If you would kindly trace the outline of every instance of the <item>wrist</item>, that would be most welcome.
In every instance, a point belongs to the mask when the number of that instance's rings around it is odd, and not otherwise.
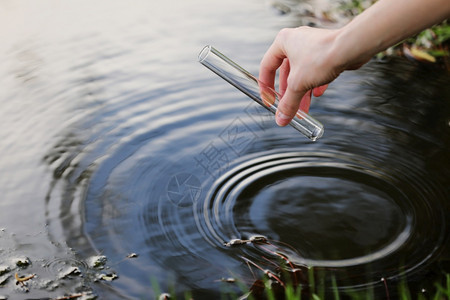
[[[325,61],[328,67],[329,67],[338,74],[345,70],[350,61],[348,54],[349,49],[347,49],[349,42],[344,35],[343,28],[337,29],[332,31],[330,36],[329,41],[328,49]]]
[[[346,25],[336,31],[336,35],[332,47],[331,51],[335,60],[334,64],[337,70],[340,72],[347,70],[357,69],[372,58],[376,54],[375,49],[377,49],[376,41],[375,39],[369,40],[359,36],[358,32],[356,32],[354,27],[350,25]]]

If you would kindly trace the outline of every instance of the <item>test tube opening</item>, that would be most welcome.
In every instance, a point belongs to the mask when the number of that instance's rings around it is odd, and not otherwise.
[[[198,60],[199,62],[203,62],[206,59],[210,52],[212,48],[212,46],[210,45],[208,45],[204,47],[201,51],[198,56]]]

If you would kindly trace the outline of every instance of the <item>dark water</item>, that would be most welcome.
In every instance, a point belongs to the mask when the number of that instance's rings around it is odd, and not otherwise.
[[[205,44],[211,43],[256,75],[260,58],[280,28],[299,24],[296,16],[278,16],[259,1],[192,1],[117,3],[84,1],[71,3],[3,1],[0,5],[0,102],[0,192],[0,266],[10,266],[9,279],[0,286],[0,294],[12,299],[46,298],[92,289],[101,299],[153,299],[152,282],[157,282],[164,291],[175,285],[178,292],[193,291],[196,299],[213,299],[226,288],[239,289],[221,282],[221,278],[237,278],[249,286],[262,275],[255,265],[273,271],[280,263],[281,255],[297,266],[315,267],[327,281],[334,277],[342,289],[384,289],[382,278],[393,288],[404,275],[426,290],[433,275],[450,271],[448,242],[450,185],[450,75],[440,69],[421,66],[401,58],[382,63],[374,61],[357,71],[344,73],[312,107],[310,113],[325,125],[325,136],[314,144],[291,128],[278,128],[269,114],[195,61],[197,54]],[[223,245],[233,239],[246,239],[263,235],[270,243],[250,243],[233,247]],[[28,293],[11,278],[16,271],[21,275],[38,274],[28,285]],[[89,267],[89,258],[99,254],[107,256],[105,271]],[[32,265],[22,269],[15,268],[14,259],[28,256]],[[118,274],[113,282],[95,280],[101,272]],[[61,278],[61,273],[75,266],[82,273]],[[126,258],[131,253],[139,254],[137,258]]]

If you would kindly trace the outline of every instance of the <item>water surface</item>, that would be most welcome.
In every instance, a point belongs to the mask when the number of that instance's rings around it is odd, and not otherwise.
[[[344,73],[319,100],[314,100],[310,113],[325,125],[325,134],[318,142],[311,142],[291,128],[277,128],[271,115],[199,64],[195,57],[205,44],[212,44],[256,75],[261,57],[280,28],[299,24],[297,16],[279,16],[261,1],[144,1],[133,3],[101,1],[68,3],[4,1],[0,6],[1,59],[0,64],[0,155],[0,190],[0,265],[10,266],[9,279],[0,288],[0,294],[15,299],[55,297],[91,290],[102,299],[145,299],[153,297],[152,280],[165,291],[175,284],[179,293],[192,290],[197,299],[210,299],[226,288],[237,289],[220,281],[224,278],[237,278],[249,286],[262,275],[250,261],[264,269],[275,270],[281,263],[279,253],[298,266],[316,267],[328,279],[335,277],[342,289],[384,288],[381,277],[394,287],[403,274],[420,282],[418,288],[429,288],[425,279],[448,267],[449,250],[447,244],[450,190],[450,101],[449,74],[436,68],[425,67],[401,58],[382,63],[373,61],[357,71]],[[39,275],[28,284],[28,293],[11,279],[14,273]],[[225,245],[233,239],[247,240],[255,236],[266,236],[268,243],[249,243],[232,248]],[[89,257],[104,254],[108,260],[103,271],[89,266]],[[21,270],[14,266],[14,259],[27,256],[33,264]],[[118,274],[114,281],[96,280],[101,272]],[[60,276],[71,267],[77,267],[82,275]],[[133,252],[139,257],[126,258]]]

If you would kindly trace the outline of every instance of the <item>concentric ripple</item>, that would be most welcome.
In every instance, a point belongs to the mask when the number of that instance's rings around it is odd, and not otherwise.
[[[72,258],[55,258],[45,263],[44,267],[46,268],[51,275],[60,277],[65,275],[72,271],[76,268],[81,272],[85,272],[88,268],[88,264],[84,261],[79,260]]]
[[[206,239],[211,243],[220,246],[233,239],[248,239],[255,235],[265,236],[271,244],[294,264],[311,267],[330,268],[349,284],[369,284],[370,280],[377,281],[381,278],[394,278],[412,272],[427,263],[442,245],[444,236],[444,217],[441,211],[433,209],[429,199],[437,199],[440,195],[431,195],[427,193],[433,185],[411,170],[400,171],[378,166],[366,158],[334,152],[290,152],[264,155],[251,159],[231,170],[217,180],[199,211],[204,221],[200,226]],[[262,257],[268,255],[266,247],[259,247],[259,252],[242,247],[247,256],[263,263]],[[366,271],[370,269],[373,277],[368,280]],[[353,278],[351,282],[347,280],[349,276]]]

